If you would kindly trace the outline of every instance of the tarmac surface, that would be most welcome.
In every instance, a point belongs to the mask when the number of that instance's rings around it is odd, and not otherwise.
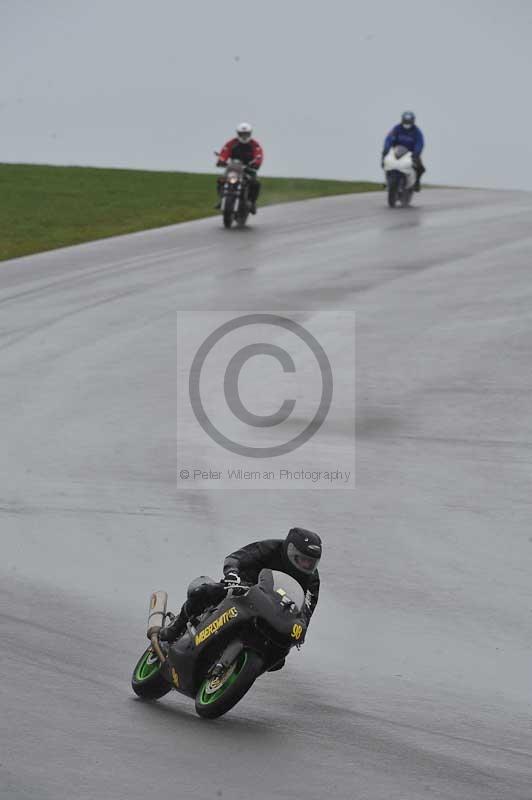
[[[0,605],[1,665],[0,798],[12,800],[136,800],[151,795],[179,798],[417,800],[529,800],[532,796],[532,499],[532,193],[432,189],[418,196],[413,209],[389,211],[383,194],[357,195],[261,209],[247,231],[224,231],[215,218],[0,263]],[[331,347],[336,335],[322,323],[324,311],[356,310],[356,488],[285,490],[176,488],[176,309],[265,311],[305,309]],[[281,672],[263,676],[234,710],[215,723],[199,719],[190,700],[174,693],[151,705],[136,700],[129,687],[131,670],[145,643],[147,600],[152,589],[167,588],[174,609],[181,603],[187,582],[202,572],[218,577],[225,554],[251,540],[279,536],[297,524],[320,531],[325,543],[321,597],[306,643]],[[322,445],[334,458],[351,435],[347,403],[345,427],[324,427]],[[202,430],[188,444],[201,455],[206,442]]]

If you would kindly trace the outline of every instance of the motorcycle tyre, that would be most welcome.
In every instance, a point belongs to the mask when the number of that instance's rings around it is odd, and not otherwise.
[[[197,714],[203,718],[212,719],[222,716],[235,706],[243,697],[251,687],[264,668],[263,658],[254,651],[246,649],[236,658],[239,663],[244,657],[244,662],[233,680],[221,694],[215,699],[206,703],[203,701],[205,687],[207,680],[203,681],[196,695],[195,706]]]
[[[145,663],[148,656],[152,651],[151,646],[142,654],[133,671],[131,682],[132,689],[138,697],[147,700],[156,700],[170,692],[173,688],[163,676],[161,673],[161,665],[159,661],[158,669],[154,666],[154,670],[150,673],[143,676],[143,672],[142,668]]]

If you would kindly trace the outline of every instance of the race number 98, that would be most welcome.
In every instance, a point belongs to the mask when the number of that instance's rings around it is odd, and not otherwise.
[[[295,639],[297,641],[301,638],[303,630],[302,626],[298,623],[294,624],[292,629],[291,638]]]

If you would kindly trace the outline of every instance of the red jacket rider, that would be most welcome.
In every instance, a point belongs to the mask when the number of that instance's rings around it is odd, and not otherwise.
[[[245,164],[253,167],[259,169],[263,160],[263,151],[261,146],[258,141],[252,138],[252,129],[250,125],[246,123],[241,123],[236,130],[237,136],[228,141],[223,147],[219,155],[219,161],[226,163],[231,158],[239,160]]]
[[[244,164],[258,170],[262,164],[263,158],[263,151],[261,146],[258,141],[252,138],[252,127],[247,123],[240,123],[236,130],[237,136],[228,141],[223,147],[219,154],[219,159],[216,166],[225,166],[229,159],[235,159],[240,161]],[[256,203],[260,190],[260,183],[255,177],[250,180],[249,191],[249,197],[251,204],[251,213],[256,213]],[[221,187],[219,181],[219,196]]]

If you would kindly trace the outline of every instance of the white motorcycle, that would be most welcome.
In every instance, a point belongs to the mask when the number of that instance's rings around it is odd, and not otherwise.
[[[389,151],[384,158],[383,167],[385,171],[388,194],[388,204],[392,209],[398,201],[403,208],[410,204],[416,180],[416,173],[414,167],[412,153],[405,147],[401,145],[395,145]]]

